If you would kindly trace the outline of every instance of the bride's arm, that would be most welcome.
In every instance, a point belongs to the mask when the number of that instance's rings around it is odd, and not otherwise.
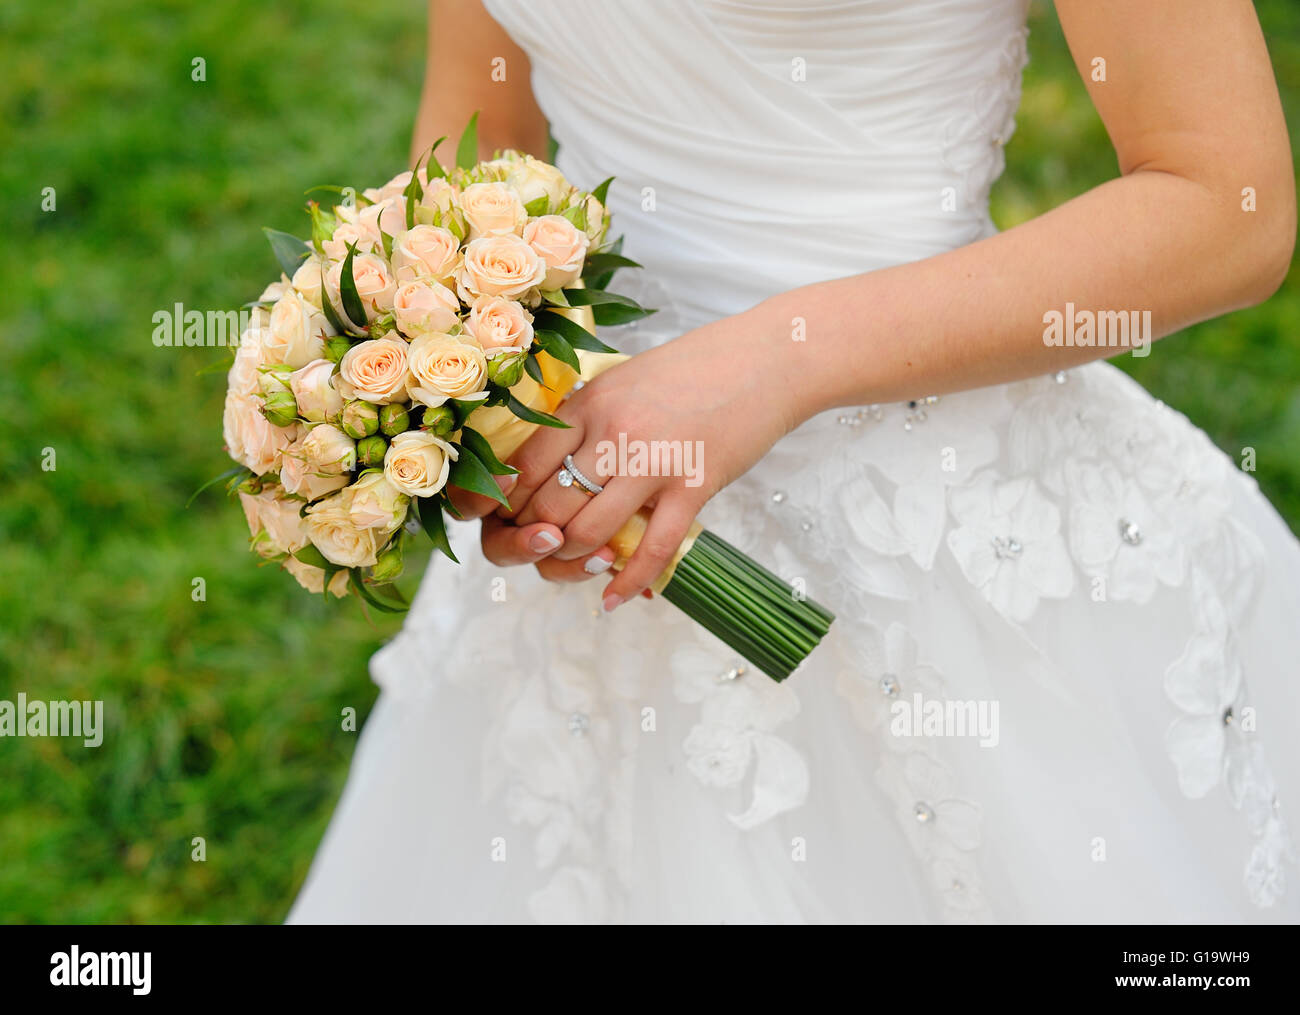
[[[447,135],[453,145],[473,112],[480,111],[478,130],[481,157],[488,157],[497,149],[514,148],[544,157],[547,149],[547,124],[532,95],[528,59],[477,0],[430,0],[428,15],[428,45],[425,77],[412,142],[412,162],[440,136]]]
[[[890,401],[976,387],[1048,372],[1114,353],[1113,349],[1053,347],[1044,343],[1044,315],[1072,301],[1079,310],[1151,310],[1154,339],[1208,318],[1268,299],[1287,274],[1296,235],[1295,187],[1287,131],[1267,52],[1252,4],[1245,0],[1057,0],[1056,6],[1074,58],[1116,149],[1121,176],[1029,222],[978,243],[923,261],[867,275],[802,288],[771,299],[749,314],[773,356],[812,380],[795,418],[840,405]],[[807,343],[790,348],[790,318],[806,319]],[[1105,81],[1092,80],[1092,60],[1105,59]],[[1245,187],[1253,190],[1257,210],[1245,211]]]
[[[613,556],[606,543],[637,506],[655,505],[638,553],[604,591],[607,610],[647,587],[667,564],[695,514],[713,493],[749,469],[783,433],[821,410],[962,390],[1046,373],[1114,353],[1112,349],[1051,346],[1044,342],[1044,315],[1069,303],[1091,311],[1151,311],[1153,337],[1267,298],[1285,277],[1295,241],[1295,193],[1288,139],[1268,54],[1249,0],[1056,0],[1071,48],[1117,151],[1121,176],[1022,226],[957,250],[896,268],[798,288],[635,357],[591,382],[559,411],[573,429],[538,432],[511,460],[521,471],[509,495],[517,526],[485,521],[483,549],[498,564],[536,561],[545,577],[581,580],[584,560]],[[596,442],[622,434],[631,438],[701,440],[708,451],[704,483],[692,489],[679,478],[614,478],[604,493],[583,505],[551,480],[566,453],[590,466]],[[1093,57],[1106,59],[1105,82],[1090,80]],[[1258,211],[1244,210],[1243,189],[1252,188]],[[545,553],[531,541],[544,531],[553,545]],[[795,318],[802,319],[804,341],[792,341]]]

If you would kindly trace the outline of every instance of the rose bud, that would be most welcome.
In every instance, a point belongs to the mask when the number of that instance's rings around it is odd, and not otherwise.
[[[351,438],[358,440],[375,434],[379,427],[379,409],[375,404],[361,400],[352,400],[344,406],[341,419],[341,428]]]
[[[298,417],[298,409],[296,401],[291,391],[285,389],[269,395],[265,398],[262,408],[262,413],[271,424],[278,427],[288,427],[294,424]]]
[[[357,462],[359,467],[368,468],[382,465],[389,444],[382,436],[372,435],[361,440],[356,444]]]
[[[439,437],[445,437],[456,428],[456,421],[454,412],[447,406],[443,405],[435,408],[426,408],[420,429],[430,432]]]
[[[406,406],[397,402],[381,405],[378,418],[380,432],[390,437],[394,436],[409,429],[410,425],[410,419]]]
[[[404,567],[403,555],[399,539],[395,540],[390,546],[378,555],[376,563],[371,570],[371,579],[377,583],[387,583],[393,581],[402,574]]]
[[[497,356],[488,360],[487,371],[490,380],[507,388],[519,383],[524,373],[526,353],[515,353]]]
[[[324,347],[324,357],[333,363],[339,363],[351,347],[352,343],[346,336],[335,336],[326,340]]]

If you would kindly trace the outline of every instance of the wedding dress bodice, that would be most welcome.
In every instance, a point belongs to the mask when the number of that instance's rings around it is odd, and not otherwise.
[[[565,0],[555,3],[490,0],[488,8],[530,57],[533,89],[559,144],[559,163],[570,179],[589,186],[614,175],[610,199],[616,230],[629,233],[628,251],[669,294],[688,326],[741,310],[784,289],[926,257],[969,242],[992,231],[987,211],[988,190],[1004,166],[1002,148],[1013,130],[1025,49],[1027,0],[843,0],[797,3],[774,0]]]

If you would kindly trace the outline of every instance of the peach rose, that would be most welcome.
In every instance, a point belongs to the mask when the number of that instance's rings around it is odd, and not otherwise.
[[[357,222],[362,228],[381,236],[384,232],[392,238],[406,229],[406,198],[400,194],[387,197],[358,211]]]
[[[350,477],[347,473],[333,471],[324,473],[308,461],[304,446],[304,440],[297,440],[284,451],[279,471],[280,481],[286,492],[300,497],[309,502],[315,501],[348,485]]]
[[[290,448],[297,434],[296,428],[274,426],[261,413],[261,398],[254,396],[244,396],[228,391],[223,412],[223,436],[226,447],[232,459],[259,475],[276,471],[281,467],[283,454]]]
[[[524,229],[523,238],[539,255],[548,267],[543,287],[547,289],[558,289],[570,284],[580,276],[588,245],[588,236],[567,219],[559,215],[548,215],[530,220]]]
[[[396,324],[404,335],[413,336],[425,332],[446,332],[457,323],[460,306],[459,300],[455,293],[442,284],[431,280],[421,279],[402,284],[396,291],[393,303],[393,311]]]
[[[330,239],[323,241],[321,247],[326,257],[332,262],[342,261],[347,255],[349,246],[356,246],[358,253],[377,253],[382,251],[382,238],[373,221],[363,223],[355,218],[356,212],[352,210],[353,218],[349,221],[342,221],[336,227]]]
[[[359,398],[377,404],[406,401],[408,377],[408,345],[403,339],[389,335],[379,339],[364,341],[352,346],[342,357],[339,374],[335,382],[338,391],[345,401]]]
[[[472,337],[432,333],[425,333],[413,340],[408,351],[408,367],[411,377],[409,393],[412,401],[431,407],[441,406],[448,398],[466,398],[484,391],[487,378],[486,356]]]
[[[374,254],[360,254],[353,258],[352,272],[358,294],[369,322],[391,310],[396,283],[388,263],[381,257]],[[326,276],[326,288],[335,308],[346,323],[346,317],[343,313],[340,286],[344,259],[332,264]]]
[[[418,225],[394,238],[392,250],[392,264],[395,277],[399,281],[410,281],[420,277],[427,277],[440,281],[450,280],[456,269],[460,243],[449,230],[429,225]]]
[[[471,241],[465,249],[463,261],[457,277],[458,289],[463,303],[470,304],[480,295],[494,295],[510,297],[523,300],[546,279],[547,265],[533,248],[521,238],[511,235],[481,238]]]
[[[360,478],[348,489],[349,499],[348,504],[350,519],[358,528],[373,528],[390,535],[404,522],[408,511],[409,497],[397,489],[382,472],[370,472]]]
[[[257,496],[240,492],[239,497],[253,538],[255,551],[265,558],[293,553],[307,545],[308,538],[301,514],[302,502],[296,499],[286,499],[282,487],[268,484]]]
[[[532,315],[518,302],[499,296],[481,296],[475,300],[465,321],[466,332],[475,338],[485,351],[509,348],[527,349],[531,347],[533,336]]]
[[[298,416],[313,422],[322,422],[341,413],[344,401],[332,384],[334,364],[327,359],[317,359],[293,372],[289,377],[289,386],[294,396],[298,409]]]
[[[384,461],[384,474],[399,491],[413,497],[427,497],[437,493],[446,485],[451,462],[457,459],[459,453],[453,445],[425,431],[407,431],[394,437],[386,453]]]
[[[495,182],[473,183],[461,193],[458,202],[469,228],[469,239],[473,240],[483,236],[519,235],[527,219],[524,206],[515,190],[505,183]]]
[[[308,303],[317,308],[322,308],[321,295],[321,290],[325,269],[322,260],[314,255],[304,260],[292,277],[292,287],[306,299]]]
[[[240,335],[240,342],[232,365],[228,373],[228,391],[243,397],[251,397],[260,393],[260,367],[264,365],[261,339],[259,330],[251,329]]]
[[[323,594],[325,571],[320,568],[306,564],[290,556],[284,563],[285,570],[291,574],[305,590],[313,594]],[[349,593],[349,571],[341,570],[335,573],[329,584],[329,592],[337,598],[344,598]]]

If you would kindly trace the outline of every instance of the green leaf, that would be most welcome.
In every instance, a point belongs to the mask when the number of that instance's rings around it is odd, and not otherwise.
[[[564,290],[565,295],[569,300],[571,306],[595,306],[613,304],[641,309],[640,305],[629,297],[607,291],[588,288],[573,288]]]
[[[448,399],[446,404],[450,406],[456,418],[456,427],[461,427],[471,414],[477,409],[484,406],[487,400],[483,399],[464,400],[460,399]]]
[[[550,290],[540,290],[540,294],[547,303],[567,308],[572,307],[562,289],[552,289]]]
[[[577,371],[581,371],[581,366],[572,345],[559,332],[541,329],[536,329],[534,335],[536,343],[549,354]]]
[[[212,486],[246,472],[249,477],[253,475],[252,471],[242,466],[235,466],[205,482],[191,495],[185,505],[187,509],[201,493]]]
[[[536,217],[545,215],[549,206],[549,198],[547,194],[542,194],[525,205],[525,212],[530,217]]]
[[[477,130],[478,110],[471,117],[460,139],[457,149],[456,163],[458,168],[465,170],[471,169],[478,163],[478,135]]]
[[[656,310],[620,304],[602,304],[593,307],[593,316],[597,325],[606,326],[617,326],[641,319],[657,312]]]
[[[392,257],[392,249],[394,237],[380,229],[380,232],[385,258],[390,261]]]
[[[323,569],[328,569],[336,566],[326,559],[318,548],[309,543],[293,554],[294,558],[305,564]]]
[[[535,329],[557,332],[574,348],[597,352],[612,352],[617,351],[602,342],[594,335],[579,324],[558,313],[543,311],[537,314],[534,321]]]
[[[464,520],[464,516],[445,493],[445,487],[443,492],[439,497],[442,507],[457,520]]]
[[[615,177],[609,177],[600,183],[591,193],[603,206],[606,204],[608,190]]]
[[[448,483],[467,491],[491,498],[508,507],[508,502],[488,467],[463,443],[459,450],[459,458],[452,464],[449,474]]]
[[[587,228],[587,220],[586,207],[585,203],[575,206],[565,208],[560,214],[567,219],[579,230],[585,232]]]
[[[405,200],[405,214],[406,226],[408,230],[413,228],[415,224],[415,215],[416,207],[423,196],[423,187],[419,179],[420,160],[417,160],[411,172],[411,179],[403,193]]]
[[[461,431],[461,448],[468,447],[473,453],[493,475],[512,475],[517,474],[518,470],[501,462],[494,453],[489,442],[480,434],[471,428],[463,427]]]
[[[507,393],[505,404],[516,417],[532,423],[558,428],[570,428],[570,425],[552,415],[532,409],[521,402],[512,394]]]
[[[345,325],[332,304],[325,282],[325,274],[322,266],[321,279],[321,300],[323,313],[335,332],[346,337],[353,330]]]
[[[440,144],[447,139],[445,134],[436,140],[417,160],[412,172],[418,174],[420,162],[427,159],[426,170],[426,178],[430,179],[437,178],[445,178],[446,174],[436,157],[435,153]]]
[[[642,268],[641,264],[619,254],[610,252],[598,252],[589,255],[586,259],[583,270],[583,277],[588,280],[589,288],[604,289],[605,285],[595,286],[595,280],[606,273],[611,276],[617,268]]]
[[[291,278],[312,250],[307,242],[288,233],[264,227],[264,231],[283,272]]]
[[[351,568],[349,571],[350,583],[366,603],[382,612],[399,614],[407,612],[407,608],[389,603],[376,596],[366,584],[360,568]]]
[[[535,353],[530,352],[527,356],[525,362],[525,372],[536,382],[540,385],[545,386],[545,379]]]
[[[343,308],[347,316],[357,328],[364,328],[367,323],[365,310],[357,289],[353,272],[353,263],[356,252],[356,246],[351,244],[348,248],[348,253],[343,265],[340,278],[340,292]],[[328,300],[322,299],[323,304]]]
[[[417,509],[423,528],[430,538],[434,546],[454,562],[460,563],[452,550],[446,533],[445,522],[442,512],[442,508],[436,497],[417,498]]]
[[[595,278],[587,278],[584,270],[584,278],[589,288],[606,289],[614,277],[615,269],[611,269]],[[597,252],[598,255],[611,254],[620,256],[624,240],[623,236],[620,236],[603,250]]]

